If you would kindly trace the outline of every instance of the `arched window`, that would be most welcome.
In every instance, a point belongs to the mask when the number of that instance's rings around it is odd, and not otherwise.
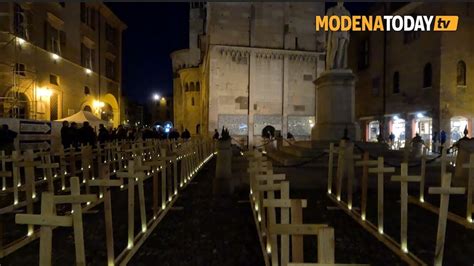
[[[457,85],[460,86],[466,86],[466,66],[465,62],[461,60],[461,61],[458,62],[457,67]]]
[[[185,92],[188,92],[189,90],[189,88],[188,83],[183,84],[185,85]]]
[[[200,82],[197,82],[196,85],[196,91],[198,91],[199,93],[200,89]]]
[[[195,91],[195,86],[194,82],[191,82],[190,85],[190,91]]]
[[[400,80],[399,73],[397,70],[395,73],[394,71],[393,78],[393,83],[392,85],[393,89],[393,93],[400,93]]]
[[[423,77],[423,88],[431,87],[432,85],[432,67],[430,63],[428,63],[424,66]]]
[[[90,106],[89,105],[85,105],[87,106],[84,106],[83,111],[93,112],[92,111],[92,110]]]

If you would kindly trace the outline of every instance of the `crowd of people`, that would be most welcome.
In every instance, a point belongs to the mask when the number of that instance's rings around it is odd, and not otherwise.
[[[142,128],[132,127],[126,128],[120,124],[117,128],[111,128],[107,129],[103,124],[100,124],[97,133],[88,122],[84,122],[81,128],[79,128],[77,123],[73,122],[64,121],[61,130],[61,143],[66,148],[71,146],[78,147],[82,144],[85,145],[95,145],[98,143],[103,143],[116,140],[163,139],[172,139],[176,140],[180,138],[186,140],[192,137],[190,133],[186,128],[181,134],[173,127],[168,133],[161,127]]]

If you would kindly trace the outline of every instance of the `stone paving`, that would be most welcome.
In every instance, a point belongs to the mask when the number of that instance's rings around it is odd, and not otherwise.
[[[256,266],[264,264],[253,219],[248,200],[248,190],[243,190],[229,198],[218,198],[212,196],[212,181],[215,171],[215,160],[212,160],[204,167],[187,188],[183,191],[172,209],[164,218],[130,262],[129,265],[209,265],[251,265]]]

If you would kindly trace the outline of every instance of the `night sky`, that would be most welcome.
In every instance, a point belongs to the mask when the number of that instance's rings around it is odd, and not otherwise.
[[[122,77],[123,81],[122,85],[124,94],[128,97],[141,103],[145,103],[151,100],[152,93],[156,92],[162,95],[172,95],[172,73],[170,53],[176,50],[188,48],[189,11],[189,3],[134,3],[118,2],[116,3],[105,3],[128,27],[123,34],[123,43],[122,52],[123,56]]]
[[[122,85],[124,93],[127,97],[144,104],[151,100],[151,95],[155,92],[161,95],[172,96],[172,73],[170,53],[176,50],[188,48],[189,14],[189,3],[156,3],[150,2],[134,3],[119,2],[105,4],[128,26],[123,35],[123,64],[122,75],[123,81]],[[364,13],[374,3],[346,3],[345,5],[351,13],[356,14]],[[333,6],[336,2],[326,3],[326,8]]]

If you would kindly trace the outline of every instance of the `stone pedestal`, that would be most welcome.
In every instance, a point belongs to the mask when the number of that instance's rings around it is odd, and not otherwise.
[[[216,145],[217,151],[216,170],[216,174],[213,183],[213,195],[231,195],[234,189],[232,177],[231,166],[232,159],[231,140],[219,140]]]
[[[316,86],[316,123],[312,130],[312,140],[325,140],[336,141],[341,139],[344,135],[344,131],[347,129],[347,136],[352,140],[360,140],[360,129],[358,125],[355,121],[355,76],[350,69],[339,69],[335,70],[326,71],[313,82]]]

